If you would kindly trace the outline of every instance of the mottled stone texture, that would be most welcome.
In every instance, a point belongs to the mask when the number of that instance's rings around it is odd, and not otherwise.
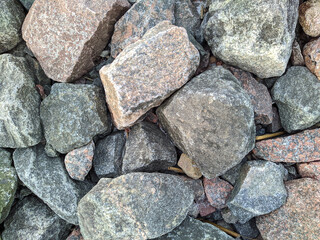
[[[66,240],[84,240],[81,234],[80,229],[79,227],[75,227],[68,237],[67,238]]]
[[[305,59],[305,63],[307,68],[314,74],[316,75],[319,80],[320,78],[320,55],[319,51],[320,47],[320,40],[319,38],[315,40],[313,40],[311,41],[306,44],[303,49],[303,55]],[[319,22],[320,20],[320,11],[319,13]],[[320,3],[319,6],[320,8]]]
[[[0,53],[2,53],[12,49],[22,40],[21,33],[21,28],[25,15],[23,8],[17,0],[1,0],[0,3]]]
[[[0,57],[0,135],[0,147],[17,148],[32,146],[37,144],[41,141],[42,135],[40,120],[40,113],[39,109],[40,103],[40,97],[36,90],[34,82],[34,76],[25,58],[19,57],[15,57],[10,54],[2,54]]]
[[[320,82],[306,67],[294,66],[289,69],[286,74],[277,80],[272,89],[272,98],[278,106],[282,126],[288,133],[296,130],[302,130],[310,127],[320,121]]]
[[[306,178],[312,178],[316,179],[320,181],[320,162],[318,161],[319,162],[315,162],[305,163],[297,164],[297,168],[299,173],[301,177]]]
[[[174,26],[168,21],[163,21],[147,32],[142,39],[129,46],[122,51],[112,64],[103,67],[100,71],[100,75],[105,89],[107,102],[113,118],[115,125],[118,129],[123,129],[132,125],[150,109],[159,105],[176,90],[185,84],[192,76],[195,72],[199,64],[200,59],[198,50],[190,42],[186,30],[182,28]]]
[[[51,79],[61,82],[69,82],[75,80],[84,74],[94,66],[94,60],[101,52],[107,44],[113,31],[115,22],[121,17],[130,6],[127,0],[97,0],[93,1],[81,0],[58,0],[54,1],[40,0],[35,1],[26,18],[23,24],[22,31],[23,37],[28,46],[40,63],[45,72]]]
[[[4,149],[0,148],[0,166],[3,167],[10,167],[12,162],[11,153],[8,151]]]
[[[45,136],[47,143],[51,145],[56,150],[61,153],[67,153],[76,148],[81,147],[89,143],[95,135],[104,133],[109,130],[110,126],[108,122],[107,109],[104,100],[104,96],[102,91],[100,88],[93,85],[60,83],[56,83],[52,87],[50,95],[41,103],[41,119],[43,124]]]
[[[277,76],[281,76],[284,72],[291,54],[291,49],[295,34],[295,29],[298,16],[298,10],[299,0],[258,0],[254,1],[248,0],[236,0],[232,1],[224,0],[218,0],[211,3],[209,9],[209,19],[206,25],[204,35],[214,55],[226,63],[239,67],[244,70],[251,72],[262,78],[267,78]]]
[[[320,159],[320,129],[315,129],[311,130],[306,130],[302,132],[288,136],[265,140],[256,142],[256,148],[252,152],[258,157],[267,160],[275,162],[290,162],[294,163],[298,162],[309,162],[316,161]]]
[[[258,217],[257,220],[257,226],[260,231],[261,235],[264,240],[272,240],[276,239],[287,240],[303,240],[301,239],[310,240],[319,239],[320,233],[319,223],[320,221],[320,182],[309,178],[303,178],[286,182],[286,188],[288,192],[288,197],[285,205],[273,212],[267,215]]]
[[[197,76],[190,81],[166,102],[157,109],[157,114],[163,127],[174,141],[175,145],[195,161],[204,176],[208,178],[213,178],[222,174],[240,162],[247,153],[251,151],[254,146],[255,138],[254,114],[250,98],[241,86],[237,79],[227,70],[221,67],[216,67]]]
[[[197,167],[195,162],[185,154],[183,153],[180,157],[178,162],[178,166],[183,170],[186,175],[194,179],[198,179],[201,178],[202,174],[199,168]]]
[[[310,0],[302,3],[299,7],[299,22],[302,27],[304,32],[308,35],[314,37],[316,37],[320,35],[320,27],[319,23],[320,19],[320,2],[316,0]]]
[[[179,177],[171,175],[156,173],[131,173],[114,179],[101,179],[97,185],[79,202],[78,211],[81,231],[84,238],[94,240],[106,239],[115,240],[119,239],[128,240],[143,240],[155,238],[165,234],[171,231],[180,224],[185,218],[189,209],[193,202],[194,197],[192,192]]]
[[[295,40],[293,43],[291,57],[290,56],[291,64],[294,66],[301,66],[305,65],[304,55],[303,57],[302,52],[299,43]]]

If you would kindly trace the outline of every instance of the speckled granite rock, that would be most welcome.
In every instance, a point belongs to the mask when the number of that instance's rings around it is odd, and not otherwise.
[[[297,168],[300,175],[304,178],[312,178],[316,179],[320,181],[320,162],[319,161],[315,162],[305,163],[297,164]]]
[[[121,17],[130,6],[127,0],[111,0],[107,1],[101,0],[92,1],[80,0],[60,0],[54,1],[38,0],[35,1],[26,18],[23,24],[22,30],[23,38],[26,41],[29,48],[37,58],[46,74],[53,80],[61,82],[69,82],[77,79],[94,67],[94,59],[98,57],[107,44],[113,31],[115,22]]]
[[[4,149],[0,148],[0,166],[3,167],[10,167],[12,162],[11,153],[8,151]]]
[[[319,52],[320,44],[320,40],[319,38],[306,43],[303,49],[303,54],[305,61],[306,66],[312,73],[316,75],[319,80],[320,78],[320,56]],[[319,13],[319,21],[320,19],[320,11]],[[320,3],[319,6],[320,8]]]
[[[192,76],[195,72],[199,64],[199,53],[189,40],[185,29],[173,25],[168,21],[163,21],[147,32],[142,39],[127,47],[111,64],[104,67],[100,70],[100,76],[106,92],[106,97],[109,109],[111,111],[115,126],[119,129],[123,129],[134,124],[148,111],[152,108],[158,106],[176,90],[184,85]]]
[[[299,7],[299,22],[302,27],[304,32],[308,35],[314,37],[316,37],[320,35],[320,28],[319,24],[320,16],[320,2],[316,0],[310,0],[302,3]]]
[[[185,218],[189,209],[193,202],[194,197],[192,192],[179,177],[167,174],[153,173],[132,173],[113,179],[101,179],[97,185],[79,202],[78,211],[81,231],[84,238],[94,240],[107,239],[114,240],[119,239],[128,240],[132,239],[139,240],[144,240],[150,238],[155,238],[165,234],[171,231],[180,224]]]
[[[194,160],[204,176],[208,178],[213,178],[222,174],[240,162],[243,158],[254,146],[255,138],[254,115],[250,99],[236,78],[227,70],[221,67],[215,67],[192,79],[181,89],[166,102],[157,109],[157,114],[162,125],[173,140],[176,146]]]
[[[288,192],[288,197],[285,205],[273,212],[267,215],[257,217],[257,226],[264,240],[271,240],[278,239],[285,240],[318,239],[320,235],[320,230],[319,226],[320,218],[320,182],[309,178],[303,178],[286,182],[286,188]]]
[[[253,73],[262,78],[267,78],[277,76],[281,76],[284,72],[291,54],[291,49],[295,34],[295,29],[298,16],[298,10],[299,0],[293,0],[270,1],[260,0],[253,1],[249,0],[236,0],[232,1],[221,0],[217,1],[212,1],[209,8],[209,19],[206,25],[204,35],[211,49],[213,54],[219,58],[224,62]]]
[[[61,153],[67,153],[76,148],[81,147],[89,143],[95,135],[101,134],[107,131],[111,130],[108,121],[107,111],[103,94],[100,88],[93,85],[60,83],[56,83],[52,87],[50,95],[44,99],[44,100],[41,104],[40,114],[44,129],[45,137],[48,143],[56,150]]]
[[[294,66],[289,69],[286,74],[277,80],[272,89],[272,98],[278,106],[282,126],[288,133],[296,130],[302,130],[312,126],[320,121],[320,82],[306,67]]]

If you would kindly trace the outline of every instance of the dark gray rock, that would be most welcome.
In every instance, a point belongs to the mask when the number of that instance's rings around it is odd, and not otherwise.
[[[234,215],[239,219],[239,223],[245,223],[254,217],[266,214],[279,208],[286,202],[287,194],[283,181],[286,171],[282,165],[278,165],[272,162],[259,160],[254,161],[248,161],[242,166],[240,174],[236,184],[228,199],[227,204],[233,215]]]
[[[20,180],[36,195],[41,199],[60,217],[70,223],[74,224],[78,224],[78,220],[76,212],[78,202],[84,194],[82,189],[70,178],[63,164],[62,159],[58,157],[54,158],[51,158],[46,155],[42,145],[38,145],[32,148],[16,149],[13,154],[13,158],[16,170]]]
[[[23,8],[17,0],[1,0],[0,3],[0,53],[2,53],[12,49],[22,40],[21,31],[21,27],[25,17],[25,14]]]
[[[28,10],[30,9],[32,5],[35,0],[19,0],[24,7]]]
[[[36,90],[34,82],[34,76],[25,58],[18,57],[8,54],[2,54],[0,57],[0,135],[0,147],[17,148],[32,146],[36,145],[41,141],[42,135],[40,120],[40,113],[39,109],[40,103],[40,97]]]
[[[0,166],[3,167],[10,167],[12,162],[11,153],[8,151],[4,149],[0,148]]]
[[[248,238],[251,239],[256,238],[260,233],[256,225],[256,222],[254,218],[249,221],[243,224],[239,223],[237,223],[233,224],[234,227],[236,231],[237,232],[246,239]]]
[[[126,140],[124,131],[119,131],[114,133],[102,139],[97,142],[94,154],[93,165],[94,170],[96,174],[99,178],[108,177],[115,177],[121,174],[121,170],[123,150]]]
[[[239,67],[244,70],[251,72],[262,78],[281,76],[284,72],[290,57],[295,34],[295,28],[297,23],[299,0],[274,0],[270,1],[260,0],[253,1],[249,0],[236,0],[232,1],[226,0],[212,0],[209,9],[209,19],[206,26],[204,35],[214,55],[226,63]]]
[[[195,161],[204,176],[210,179],[223,174],[228,170],[238,164],[244,157],[254,147],[255,137],[254,114],[250,98],[240,85],[238,81],[229,71],[219,67],[215,67],[192,79],[181,89],[166,102],[157,109],[157,115],[163,127],[174,141],[175,145]]]
[[[82,147],[90,142],[94,136],[111,130],[108,117],[103,93],[100,88],[92,85],[61,83],[55,83],[52,88],[50,95],[41,103],[40,114],[44,129],[45,137],[48,143],[56,150],[61,153],[67,153],[76,148]]]
[[[285,75],[279,78],[273,87],[272,92],[272,97],[278,107],[282,126],[288,133],[296,130],[302,130],[310,127],[320,121],[320,83],[316,76],[311,73],[306,67],[294,66],[289,69]]]
[[[196,47],[199,52],[200,56],[200,63],[198,69],[198,71],[207,68],[209,64],[210,52],[209,50],[205,50],[201,44],[189,33],[188,32],[188,36],[191,43]]]
[[[121,239],[128,239],[142,240],[159,237],[171,231],[180,224],[186,217],[194,198],[193,193],[179,177],[171,175],[158,173],[132,173],[113,179],[102,178],[97,185],[79,202],[78,211],[81,232],[84,238],[92,240],[108,239],[112,240]]]
[[[233,238],[222,231],[216,227],[208,223],[204,223],[198,220],[194,219],[190,217],[187,217],[182,223],[181,225],[180,225],[171,232],[165,235],[158,238],[156,239],[159,240],[234,240],[234,238]]]
[[[45,204],[40,200],[33,196],[29,196],[20,201],[5,222],[5,229],[2,234],[2,239],[5,240],[45,240],[43,239],[58,240],[65,239],[72,224],[69,224],[59,217]]]
[[[230,169],[222,175],[220,177],[223,179],[227,181],[234,186],[239,175],[241,167],[246,161],[248,159],[244,158],[241,162],[242,163],[237,164],[237,165]]]
[[[125,151],[123,159],[122,168],[123,173],[143,171],[152,171],[167,170],[168,167],[176,165],[177,161],[177,156],[176,152],[175,147],[164,133],[154,124],[147,122],[142,122],[133,126],[129,134],[125,147]]]

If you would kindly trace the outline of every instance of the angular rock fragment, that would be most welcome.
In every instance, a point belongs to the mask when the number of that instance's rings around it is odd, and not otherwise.
[[[233,225],[236,231],[237,232],[241,235],[244,236],[245,240],[247,238],[255,239],[254,238],[258,237],[258,236],[260,233],[256,225],[256,221],[254,218],[243,224],[239,223],[234,223]]]
[[[297,164],[297,168],[300,175],[304,178],[312,178],[316,179],[320,181],[320,162],[319,161],[315,162],[305,163]]]
[[[250,99],[246,92],[243,90],[238,81],[229,71],[219,67],[215,67],[201,74],[194,78],[189,82],[166,102],[157,109],[157,114],[162,125],[177,146],[193,160],[194,160],[204,176],[208,178],[213,178],[222,174],[240,162],[243,158],[254,146],[255,138],[254,115]]]
[[[28,10],[30,9],[35,0],[19,0],[22,5]]]
[[[320,82],[306,67],[294,66],[289,69],[285,75],[279,78],[272,88],[272,98],[278,106],[282,126],[288,133],[296,130],[303,130],[312,126],[320,121]]]
[[[239,175],[241,167],[247,160],[245,157],[241,162],[232,168],[230,169],[222,175],[220,176],[222,179],[227,181],[234,186]]]
[[[320,28],[319,24],[320,16],[320,2],[316,0],[310,0],[303,2],[299,7],[299,22],[302,27],[304,32],[308,35],[314,37],[316,37],[320,35]]]
[[[304,55],[303,57],[302,52],[299,43],[295,40],[293,43],[291,57],[290,56],[291,64],[294,66],[301,66],[305,65]]]
[[[197,69],[199,62],[199,53],[189,40],[185,29],[171,25],[170,21],[163,21],[147,32],[142,39],[129,46],[117,57],[113,63],[104,67],[100,71],[100,75],[105,89],[107,102],[113,118],[115,125],[119,129],[123,129],[132,125],[148,111],[152,108],[158,106],[177,89],[181,87],[190,79]]]
[[[125,152],[123,157],[122,168],[122,173],[145,171],[149,171],[153,172],[161,170],[167,170],[168,167],[176,165],[177,161],[177,156],[175,146],[171,143],[169,138],[154,124],[147,122],[142,122],[137,124],[131,129],[125,145]]]
[[[209,8],[209,19],[206,25],[204,35],[211,49],[213,54],[224,62],[253,73],[261,78],[267,78],[277,76],[281,76],[284,72],[291,54],[291,49],[295,35],[295,31],[298,15],[298,10],[299,0],[293,0],[270,1],[258,0],[254,1],[248,0],[235,0],[233,1],[212,1]]]
[[[39,0],[35,1],[26,18],[23,24],[22,31],[23,37],[29,48],[38,60],[46,74],[53,80],[61,82],[70,82],[80,77],[88,71],[94,66],[94,61],[100,54],[107,44],[111,37],[114,27],[115,22],[121,17],[130,6],[127,0],[110,0],[106,1],[102,0],[93,1],[81,0],[60,0],[54,1]]]
[[[184,220],[193,202],[194,197],[192,192],[179,177],[167,174],[153,173],[132,173],[113,179],[101,179],[97,185],[81,200],[78,206],[78,212],[80,223],[81,232],[84,238],[93,240],[104,239],[128,239],[142,240],[155,238],[170,232]]]
[[[56,150],[61,153],[67,153],[76,148],[82,147],[90,142],[94,136],[110,130],[110,127],[108,122],[107,109],[104,100],[103,93],[100,88],[93,85],[57,83],[52,86],[50,95],[41,103],[41,119],[43,124],[45,136],[47,143],[51,145]]]
[[[273,133],[278,131],[282,128],[281,121],[278,110],[276,107],[272,107],[273,117],[272,123],[271,124],[267,126],[266,131],[267,129],[267,132]]]
[[[4,149],[0,148],[0,166],[3,167],[10,167],[12,162],[11,153],[8,151]]]
[[[202,175],[202,174],[200,170],[196,165],[196,163],[185,154],[183,153],[180,157],[179,161],[178,162],[178,166],[183,170],[185,174],[191,178],[195,179],[199,179]]]
[[[197,201],[196,203],[199,210],[199,213],[201,217],[207,216],[217,211],[217,209],[212,206],[211,205],[206,197],[205,199]]]
[[[319,52],[320,44],[320,40],[319,38],[315,40],[313,40],[311,41],[306,44],[303,49],[303,54],[305,61],[306,66],[312,73],[316,75],[319,80],[320,78],[320,56]],[[320,11],[319,13],[319,21],[320,19]]]

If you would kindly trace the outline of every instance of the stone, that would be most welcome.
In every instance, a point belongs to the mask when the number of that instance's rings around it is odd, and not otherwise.
[[[271,124],[267,126],[266,131],[267,129],[267,132],[273,133],[278,131],[282,128],[280,116],[277,108],[276,107],[272,107],[273,117],[272,123]]]
[[[303,54],[305,61],[306,66],[313,74],[317,76],[318,80],[320,79],[320,56],[319,52],[320,44],[320,40],[319,38],[306,43],[303,49]],[[320,14],[319,16],[319,21],[320,19]]]
[[[277,105],[279,111],[282,127],[288,132],[299,130],[303,130],[312,126],[320,121],[320,82],[307,68],[299,66],[290,67],[286,74],[278,79],[272,89],[272,98]]]
[[[281,207],[286,202],[287,194],[283,181],[285,174],[285,170],[283,166],[267,161],[257,160],[255,161],[248,161],[242,166],[238,180],[235,185],[233,190],[228,198],[227,205],[233,214],[239,219],[239,223],[244,224],[254,217],[269,213]]]
[[[102,90],[94,85],[82,84],[56,83],[52,87],[50,95],[44,99],[41,104],[40,113],[43,125],[45,137],[48,143],[56,150],[61,153],[67,153],[74,149],[81,147],[89,143],[92,139],[95,136],[111,130],[108,122],[107,109],[104,100],[104,96]]]
[[[295,35],[295,31],[298,15],[298,10],[299,0],[266,1],[262,0],[253,1],[249,0],[238,0],[232,1],[220,0],[218,1],[212,1],[209,7],[209,19],[205,28],[204,36],[208,43],[213,54],[224,62],[242,69],[251,72],[261,78],[268,78],[282,75],[284,73],[292,51],[292,45]]]
[[[312,37],[316,37],[320,35],[320,27],[319,23],[320,17],[320,2],[316,0],[310,0],[303,2],[299,7],[299,22],[302,27],[303,31],[308,35]]]
[[[29,10],[34,2],[36,0],[19,0],[21,4],[25,7],[25,9]]]
[[[213,240],[231,240],[235,239],[233,238],[218,228],[208,223],[205,223],[190,217],[187,217],[180,225],[171,232],[158,238],[155,239],[158,240],[186,240],[190,239]]]
[[[59,82],[70,82],[79,78],[95,66],[94,61],[106,46],[110,40],[114,27],[115,22],[121,17],[130,6],[127,0],[114,0],[106,1],[102,0],[94,1],[79,0],[75,1],[65,0],[52,1],[38,0],[33,4],[26,17],[22,27],[22,35],[28,46],[38,60],[46,74],[50,78]]]
[[[0,54],[12,49],[22,40],[21,33],[21,27],[25,17],[25,13],[21,5],[15,0],[1,0],[0,7]]]
[[[257,226],[264,240],[272,240],[277,239],[286,240],[319,239],[320,231],[319,225],[320,219],[320,183],[316,180],[308,178],[303,178],[286,182],[286,188],[288,192],[288,197],[285,205],[269,214],[262,216],[256,218],[257,222]]]
[[[68,237],[67,238],[66,240],[84,240],[81,234],[80,229],[79,227],[75,227]]]
[[[210,179],[221,175],[231,168],[238,164],[243,159],[245,155],[251,151],[254,146],[255,138],[254,113],[249,96],[240,85],[237,79],[227,70],[221,67],[214,67],[194,78],[190,81],[174,95],[157,109],[157,115],[163,128],[169,135],[177,147],[194,160],[204,176]]]
[[[197,167],[195,162],[186,155],[187,154],[182,153],[182,154],[179,159],[178,164],[179,167],[183,170],[185,174],[191,178],[196,179],[198,179],[202,177],[202,174],[199,168]]]
[[[39,107],[41,102],[40,97],[36,90],[34,82],[34,76],[25,58],[15,57],[10,54],[2,54],[0,57],[0,107],[0,147],[11,148],[21,148],[36,145],[42,140],[42,132],[41,128]]]
[[[189,39],[192,44],[196,47],[199,52],[200,56],[200,61],[199,66],[197,70],[195,75],[197,75],[202,72],[206,70],[209,64],[210,51],[208,48],[204,49],[204,47],[198,42],[197,41],[190,33],[188,33]]]
[[[174,17],[175,0],[140,0],[129,9],[119,20],[115,25],[110,45],[111,47],[111,55],[114,59],[119,55],[121,51],[141,38],[147,31],[155,26],[159,23],[165,20],[170,20],[173,24],[175,20]]]
[[[123,131],[119,131],[109,135],[102,139],[97,142],[94,154],[93,163],[94,170],[96,174],[100,178],[109,177],[111,178],[116,177],[121,174],[122,159],[123,151],[125,144],[126,140],[125,135]]]
[[[198,207],[200,216],[202,217],[210,215],[210,214],[215,212],[218,210],[212,206],[209,202],[207,198],[205,198],[205,199],[197,201],[196,203]]]
[[[15,209],[5,221],[5,228],[2,234],[2,240],[13,240],[17,239],[22,240],[36,240],[49,239],[56,240],[65,239],[71,226],[72,225],[67,223],[52,211],[49,207],[36,197],[32,196],[28,196],[18,203]]]
[[[76,180],[83,181],[92,167],[92,164],[94,153],[95,144],[92,140],[90,143],[82,147],[73,150],[66,155],[64,161],[66,169],[68,173],[71,178]]]
[[[17,188],[18,184],[18,180],[15,169],[13,167],[7,166],[0,166],[0,223],[2,223],[8,215],[15,197],[15,195]]]
[[[135,172],[139,172],[143,171],[150,172],[155,172],[161,170],[167,170],[168,167],[176,165],[177,161],[177,155],[175,147],[171,142],[169,138],[154,124],[147,122],[142,122],[133,126],[130,132],[126,142],[122,165],[122,173]]]
[[[12,162],[11,153],[8,151],[4,149],[0,148],[0,167],[10,167]]]
[[[105,89],[108,106],[113,118],[115,126],[119,129],[123,129],[133,125],[146,113],[151,109],[158,106],[175,91],[184,85],[192,76],[198,67],[200,58],[199,53],[189,40],[185,29],[173,25],[168,21],[163,21],[158,24],[147,32],[142,39],[124,49],[111,64],[104,67],[100,70],[100,76]]]
[[[318,161],[320,158],[320,129],[314,129],[312,130],[306,130],[302,132],[295,134],[283,137],[279,137],[271,139],[256,142],[256,146],[253,150],[254,155],[259,158],[274,162],[283,162],[294,163],[307,162]]]
[[[226,207],[226,201],[230,194],[233,188],[233,186],[229,183],[228,182],[223,180],[218,177],[211,179],[204,178],[203,180],[204,188],[208,200],[212,206],[218,209],[222,209]]]
[[[206,198],[204,189],[203,184],[201,179],[192,179],[188,177],[181,175],[183,176],[177,176],[179,177],[183,180],[186,185],[193,191],[194,195],[194,201],[200,201]]]
[[[194,199],[193,193],[179,177],[171,175],[158,173],[131,173],[112,179],[103,178],[99,182],[92,190],[81,199],[78,206],[78,212],[81,231],[84,239],[98,240],[99,239],[119,239],[130,240],[128,239],[142,240],[159,237],[171,231],[180,224],[185,219]]]
[[[245,157],[241,162],[232,168],[230,169],[222,175],[221,174],[220,178],[227,181],[233,186],[234,186],[238,178],[240,171],[241,167],[247,160]]]
[[[227,223],[234,224],[238,222],[239,220],[239,218],[233,214],[231,210],[228,208],[224,208],[221,212],[222,217],[225,222]]]
[[[305,64],[304,56],[302,54],[301,49],[297,40],[296,39],[293,43],[291,57],[290,56],[291,64],[294,66],[304,66]]]
[[[60,217],[66,221],[73,224],[78,224],[77,211],[77,206],[78,202],[83,195],[82,191],[76,183],[72,181],[64,167],[62,159],[60,157],[52,158],[48,157],[45,153],[43,145],[38,145],[30,148],[16,149],[13,154],[13,158],[15,167],[20,180],[38,197],[42,200]]]
[[[302,178],[312,178],[316,179],[320,181],[320,162],[318,161],[319,162],[315,162],[305,163],[297,164],[297,167],[298,171]]]
[[[252,239],[257,238],[260,233],[256,225],[256,222],[254,218],[243,224],[239,223],[234,223],[233,225],[235,229],[240,235],[245,237],[245,239],[247,238]]]

